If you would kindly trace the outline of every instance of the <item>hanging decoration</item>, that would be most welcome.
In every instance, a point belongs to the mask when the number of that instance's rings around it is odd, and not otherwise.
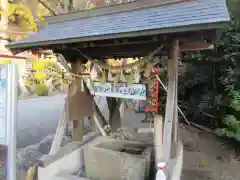
[[[126,65],[126,67],[122,66],[107,66],[97,62],[97,63],[93,61],[90,61],[85,65],[86,67],[82,75],[85,75],[90,74],[91,78],[92,81],[97,82],[105,83],[108,82],[114,82],[114,84],[118,83],[122,83],[133,84],[139,83],[143,80],[148,78],[150,75],[151,70],[154,64],[151,62],[141,62],[133,63],[128,67],[129,64]],[[140,75],[143,74],[142,76]]]
[[[115,65],[113,65],[113,60],[109,63],[101,62],[102,61],[93,60],[84,54],[80,52],[82,56],[89,60],[88,61],[85,65],[84,72],[83,70],[83,75],[86,74],[90,73],[91,77],[91,80],[94,81],[103,83],[110,82],[114,82],[114,84],[119,83],[123,83],[132,84],[139,83],[144,80],[149,78],[152,69],[157,62],[153,60],[155,55],[163,48],[163,46],[159,46],[152,52],[146,57],[143,57],[131,63],[126,63],[126,60],[123,59],[124,63],[117,60],[114,61]]]
[[[158,101],[159,93],[158,95],[159,91],[159,82],[157,78],[156,77],[160,72],[160,68],[152,68],[151,74],[152,76],[151,80],[148,81],[148,93],[147,104],[145,110],[146,113],[152,112],[153,113],[157,113],[158,111]]]

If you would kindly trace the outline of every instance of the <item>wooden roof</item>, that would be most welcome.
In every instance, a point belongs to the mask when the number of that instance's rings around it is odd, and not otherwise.
[[[141,56],[154,49],[164,40],[175,38],[175,36],[196,37],[204,39],[206,36],[214,38],[215,30],[220,28],[230,20],[225,0],[154,0],[146,1],[138,1],[119,5],[100,8],[46,18],[49,23],[47,27],[42,29],[38,32],[24,39],[18,40],[9,44],[8,47],[13,50],[19,49],[23,50],[35,48],[55,49],[59,48],[59,52],[63,52],[62,47],[69,46],[76,48],[87,54],[91,53],[93,58],[105,58],[112,55],[112,57]],[[158,38],[161,34],[161,39]]]

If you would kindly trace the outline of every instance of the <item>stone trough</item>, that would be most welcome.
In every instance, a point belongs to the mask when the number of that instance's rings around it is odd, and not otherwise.
[[[148,178],[150,173],[150,169],[153,152],[153,148],[148,146],[143,143],[133,141],[119,140],[113,139],[109,137],[98,136],[94,133],[90,133],[84,137],[83,142],[79,143],[71,143],[61,149],[56,155],[52,156],[47,155],[42,157],[39,161],[40,166],[38,169],[38,179],[41,180],[144,180]]]
[[[97,180],[144,180],[148,178],[150,174],[150,164],[152,157],[153,152],[153,148],[147,146],[142,143],[138,142],[122,140],[111,139],[106,137],[100,137],[101,141],[99,143],[85,147],[84,152],[84,160],[86,176],[88,179]]]

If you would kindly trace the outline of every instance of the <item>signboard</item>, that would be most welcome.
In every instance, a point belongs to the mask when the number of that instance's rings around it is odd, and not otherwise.
[[[16,180],[16,129],[17,107],[17,66],[14,61],[12,64],[2,65],[0,65],[0,145],[3,145],[7,147],[7,167],[5,168],[7,171],[7,180]]]
[[[6,66],[2,66],[1,68],[0,66],[0,144],[6,145],[6,137],[6,107],[7,101],[6,103],[7,97],[7,68]]]
[[[118,83],[114,85],[113,83],[104,83],[94,82],[91,88],[90,87],[90,91],[92,95],[109,97],[122,98],[140,100],[146,100],[147,94],[147,89],[145,84],[134,84]]]

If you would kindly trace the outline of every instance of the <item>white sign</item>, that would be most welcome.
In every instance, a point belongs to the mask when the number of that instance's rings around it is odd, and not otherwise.
[[[15,62],[11,62],[13,63],[5,65],[0,65],[0,145],[6,145],[7,147],[7,168],[6,166],[7,173],[6,178],[7,176],[7,180],[16,180],[16,129],[17,107],[17,66]]]
[[[112,83],[104,83],[94,82],[91,88],[90,89],[91,94],[98,96],[112,97],[121,98],[131,99],[140,100],[146,100],[147,91],[146,86],[147,85],[141,84],[132,84],[118,83],[115,85]]]
[[[0,68],[0,144],[6,144],[6,108],[7,86],[7,78],[6,73],[7,67],[5,66]]]

